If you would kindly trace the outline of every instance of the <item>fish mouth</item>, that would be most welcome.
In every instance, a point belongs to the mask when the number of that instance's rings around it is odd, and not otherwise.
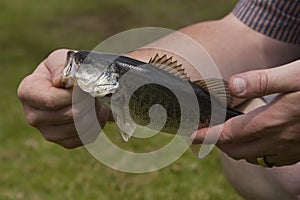
[[[98,86],[93,90],[95,91],[94,95],[91,96],[100,97],[111,97],[113,94],[117,92],[119,86],[117,82],[116,84],[110,85],[106,85]]]
[[[85,92],[89,93],[91,96],[96,97],[103,97],[112,96],[112,94],[116,93],[119,87],[119,85],[117,81],[115,84],[104,84],[100,85],[88,84],[85,82],[79,79],[78,81],[77,79],[77,83],[81,89]]]
[[[105,97],[112,97],[113,93],[110,93],[104,96]]]
[[[65,88],[71,88],[74,84],[76,79],[75,76],[76,72],[78,68],[78,66],[76,62],[75,61],[75,54],[78,52],[76,51],[68,51],[67,53],[67,57],[64,69],[63,70],[63,75],[61,81],[61,86]]]
[[[74,85],[75,81],[75,77],[70,76],[68,77],[62,77],[61,83],[61,87],[66,88],[70,88]]]

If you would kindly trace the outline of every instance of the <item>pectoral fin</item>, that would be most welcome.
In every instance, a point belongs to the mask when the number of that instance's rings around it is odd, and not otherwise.
[[[129,139],[133,134],[136,128],[136,126],[134,122],[126,120],[119,116],[117,116],[117,118],[116,122],[119,129],[121,133],[122,137],[124,140],[124,141],[128,142]]]

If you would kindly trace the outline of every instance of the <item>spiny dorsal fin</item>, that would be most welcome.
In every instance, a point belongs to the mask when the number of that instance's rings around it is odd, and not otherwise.
[[[210,94],[215,96],[219,100],[223,103],[224,103],[229,107],[231,107],[232,106],[233,98],[230,93],[228,87],[228,83],[222,79],[211,78],[209,79],[203,80],[199,80],[192,82],[202,88],[205,91]]]
[[[181,64],[178,64],[177,61],[172,61],[172,56],[168,58],[166,54],[162,55],[164,56],[160,56],[157,54],[149,60],[149,64],[151,64],[165,71],[185,80],[190,80],[190,79],[185,72],[185,71]]]

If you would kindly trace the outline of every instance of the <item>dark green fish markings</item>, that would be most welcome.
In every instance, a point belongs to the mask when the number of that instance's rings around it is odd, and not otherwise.
[[[209,79],[205,80],[191,81],[185,72],[184,68],[175,61],[172,61],[172,57],[162,56],[156,55],[147,63],[138,60],[123,56],[90,51],[69,51],[67,58],[66,65],[63,72],[62,87],[69,88],[76,84],[84,91],[89,93],[107,106],[111,106],[111,100],[115,102],[116,108],[111,108],[112,112],[117,116],[116,123],[122,127],[121,132],[124,140],[128,140],[136,127],[135,124],[145,126],[152,122],[149,113],[149,109],[154,105],[160,105],[165,109],[166,115],[165,123],[160,131],[173,134],[177,134],[179,127],[183,118],[185,119],[184,128],[189,129],[192,125],[188,122],[198,119],[196,128],[208,127],[210,125],[217,125],[233,117],[244,114],[231,108],[232,98],[229,93],[227,87],[227,83],[221,79]],[[189,104],[189,98],[196,97],[200,113],[197,113]],[[133,122],[126,118],[125,110],[127,109],[123,102],[128,101],[128,111]],[[183,105],[177,98],[178,95],[186,98]],[[212,107],[215,106],[215,112],[212,119]],[[135,91],[129,96],[127,91]],[[162,117],[157,114],[157,118]],[[140,84],[140,87],[134,88]],[[156,119],[162,121],[165,119]],[[188,112],[182,112],[183,110]]]

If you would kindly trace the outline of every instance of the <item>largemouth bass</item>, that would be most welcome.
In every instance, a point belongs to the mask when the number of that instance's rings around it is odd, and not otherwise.
[[[151,127],[167,133],[176,134],[182,125],[181,121],[185,120],[184,126],[182,130],[189,130],[184,135],[190,134],[198,128],[206,127],[222,123],[230,118],[244,114],[231,108],[232,98],[228,91],[226,82],[221,79],[212,79],[193,81],[190,80],[183,67],[166,55],[160,56],[157,54],[147,63],[124,56],[87,51],[69,51],[67,57],[66,64],[63,72],[62,87],[67,88],[73,87],[75,83],[84,91],[95,97],[101,102],[111,108],[112,112],[116,115],[116,122],[120,128],[124,140],[128,141],[135,129],[137,124],[143,126],[149,125],[152,119],[149,115],[149,109],[154,105],[161,105],[165,110],[167,116],[162,127]],[[195,97],[200,113],[189,104],[189,98],[191,99]],[[216,118],[211,120],[212,112],[212,105],[216,106]],[[183,106],[177,97],[177,93],[186,100]],[[160,118],[160,114],[153,117],[159,122],[165,120]],[[129,112],[131,119],[125,116],[127,111]],[[112,106],[113,98],[116,103]],[[196,127],[192,122],[196,120]],[[222,120],[222,109],[224,118]],[[143,86],[136,88],[138,85]],[[127,106],[126,101],[129,102]]]

